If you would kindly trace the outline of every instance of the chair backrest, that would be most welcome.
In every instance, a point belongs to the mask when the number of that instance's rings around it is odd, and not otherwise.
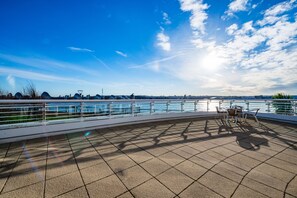
[[[227,109],[228,115],[231,116],[237,116],[238,114],[237,115],[237,110],[235,109]]]

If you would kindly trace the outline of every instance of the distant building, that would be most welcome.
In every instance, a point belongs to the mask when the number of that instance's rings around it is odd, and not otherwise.
[[[77,93],[72,97],[75,99],[81,99],[81,95]]]
[[[19,92],[17,92],[14,97],[17,99],[22,99],[23,97],[23,95]]]
[[[51,96],[47,93],[49,92],[44,92],[41,94],[41,98],[44,99],[51,99]]]

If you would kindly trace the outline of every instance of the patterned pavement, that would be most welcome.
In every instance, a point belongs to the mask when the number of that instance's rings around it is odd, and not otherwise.
[[[297,125],[261,121],[260,126],[251,119],[244,123],[227,125],[219,119],[203,119],[199,119],[159,122],[104,129],[42,138],[0,145],[0,197],[134,197],[275,197],[297,197]]]

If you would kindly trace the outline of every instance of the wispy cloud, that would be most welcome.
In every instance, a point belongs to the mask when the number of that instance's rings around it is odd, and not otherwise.
[[[125,57],[129,56],[128,55],[120,51],[116,51],[114,52],[121,56]]]
[[[163,12],[162,16],[163,14],[163,20],[164,24],[168,25],[172,23],[170,19],[169,18],[168,14],[165,12]]]
[[[8,54],[4,54],[0,53],[0,59],[6,60],[11,62],[41,69],[49,71],[56,70],[56,69],[63,70],[70,70],[80,72],[94,76],[94,75],[98,75],[98,71],[92,70],[93,69],[88,69],[80,65],[52,59],[45,57],[24,56],[19,56]]]
[[[161,29],[161,33],[160,31],[157,35],[157,45],[161,47],[164,51],[170,51],[171,49],[171,45],[169,36],[164,33],[164,29],[162,27]]]
[[[69,78],[55,75],[45,74],[44,73],[28,71],[20,69],[13,69],[6,66],[1,65],[0,68],[0,75],[8,75],[7,80],[10,75],[11,77],[10,76],[9,80],[15,79],[13,78],[16,77],[22,78],[28,80],[34,80],[50,82],[70,83],[71,84],[84,84],[96,86],[100,86],[100,84],[89,81],[79,79],[75,78]],[[14,77],[12,77],[13,74]]]
[[[190,23],[192,29],[194,33],[194,35],[199,36],[205,33],[205,22],[208,17],[207,13],[204,11],[207,10],[209,7],[209,5],[203,3],[203,0],[179,0],[179,1],[181,5],[181,10],[185,12],[191,12]]]
[[[12,75],[8,75],[6,79],[9,85],[13,88],[15,88],[15,79]]]
[[[101,64],[107,69],[110,70],[112,70],[111,67],[106,64],[106,63],[96,56],[92,54],[92,55],[95,59],[96,60]]]
[[[87,52],[91,52],[91,53],[95,51],[93,50],[91,50],[86,48],[82,48],[74,47],[71,46],[66,48],[70,49],[68,50],[74,51]]]
[[[131,69],[145,68],[149,66],[150,66],[164,62],[171,60],[175,58],[183,55],[185,53],[177,53],[179,54],[175,54],[175,55],[160,59],[148,62],[143,64],[132,66],[128,67]]]

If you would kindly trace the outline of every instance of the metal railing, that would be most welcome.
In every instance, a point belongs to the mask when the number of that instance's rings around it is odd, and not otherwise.
[[[0,100],[0,126],[20,127],[25,125],[48,124],[60,122],[82,121],[96,119],[107,119],[130,116],[142,116],[156,114],[158,114],[192,112],[203,112],[216,111],[216,106],[221,107],[229,107],[235,105],[242,106],[244,110],[250,110],[256,108],[260,108],[259,112],[266,113],[284,114],[292,116],[296,116],[297,100],[286,99],[274,100],[164,100],[161,99],[157,100]]]

